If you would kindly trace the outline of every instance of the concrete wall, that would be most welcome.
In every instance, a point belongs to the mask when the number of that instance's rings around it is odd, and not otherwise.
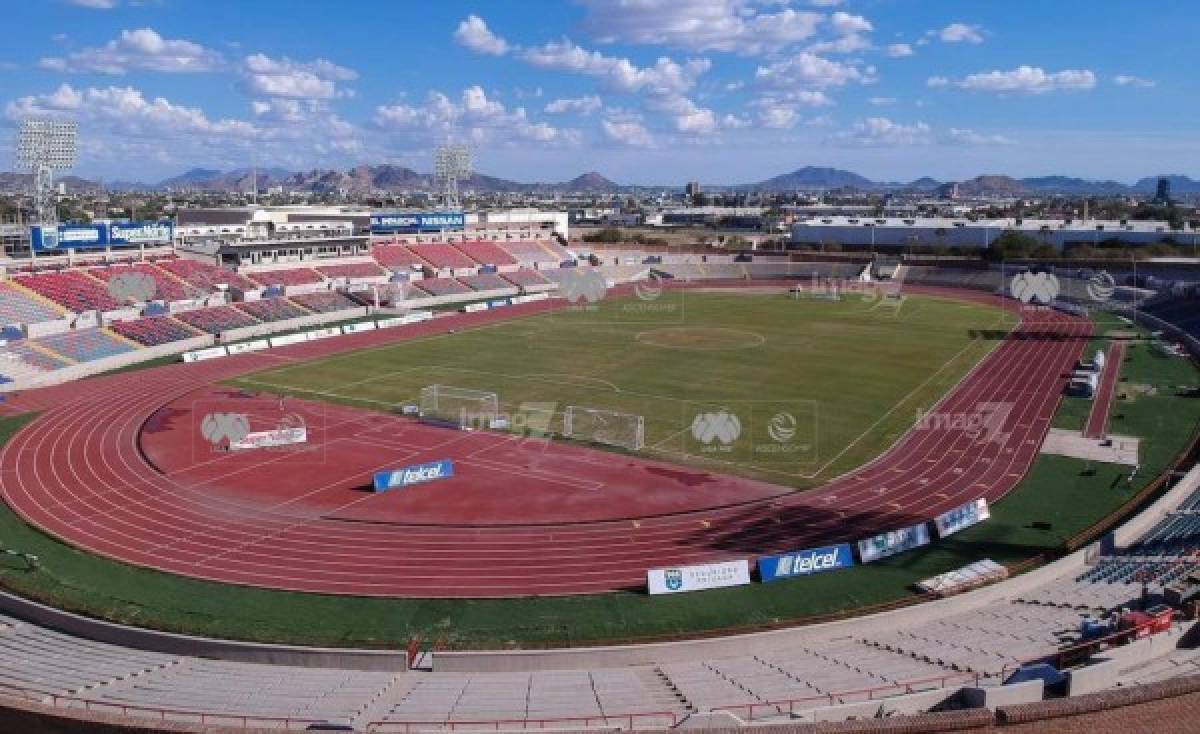
[[[5,592],[0,592],[0,611],[75,636],[121,646],[164,653],[246,662],[311,667],[327,667],[379,671],[402,671],[407,669],[407,655],[405,651],[383,651],[289,646],[205,638],[130,627],[85,617],[57,609]]]

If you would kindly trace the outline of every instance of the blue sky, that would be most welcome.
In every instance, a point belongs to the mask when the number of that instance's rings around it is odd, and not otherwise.
[[[1124,180],[1161,173],[1200,174],[1200,139],[1196,136],[1200,81],[1185,58],[1200,28],[1200,9],[1193,0],[1057,2],[978,0],[511,0],[408,2],[243,0],[11,0],[5,4],[6,44],[0,48],[0,147],[10,148],[15,122],[25,116],[62,116],[80,120],[81,152],[77,173],[113,180],[156,180],[192,167],[280,166],[292,169],[392,162],[428,171],[431,147],[449,138],[471,144],[479,171],[520,180],[562,180],[593,169],[623,183],[750,182],[806,165],[837,165],[880,180],[908,180],[924,174],[947,180],[984,173],[1073,175]]]

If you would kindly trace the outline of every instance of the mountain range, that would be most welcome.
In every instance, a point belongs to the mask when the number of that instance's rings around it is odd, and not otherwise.
[[[1057,194],[1083,196],[1153,195],[1159,176],[1147,176],[1130,185],[1110,180],[1093,180],[1057,175],[1023,178],[987,174],[960,182],[943,182],[927,176],[908,182],[875,181],[856,173],[838,168],[808,166],[752,184],[705,184],[705,190],[745,192],[756,191],[775,193],[848,189],[871,192],[901,191],[943,193],[956,183],[960,195],[1014,197]],[[433,176],[401,165],[360,165],[346,170],[320,169],[293,171],[281,168],[220,170],[199,168],[153,183],[113,181],[102,187],[111,191],[176,191],[249,192],[256,186],[260,192],[278,186],[288,191],[315,192],[430,192],[436,188]],[[648,190],[678,190],[679,186],[639,186],[617,183],[593,171],[564,182],[525,183],[477,173],[459,184],[461,189],[483,193],[577,193],[612,195]],[[1167,175],[1173,196],[1200,194],[1200,182],[1184,175]],[[0,191],[22,189],[30,183],[28,174],[0,173]],[[72,193],[100,189],[100,183],[67,175],[60,179]]]

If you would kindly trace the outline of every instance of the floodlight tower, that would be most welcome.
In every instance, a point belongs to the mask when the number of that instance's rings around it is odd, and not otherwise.
[[[38,225],[51,226],[57,223],[57,215],[53,185],[53,172],[69,169],[75,164],[77,144],[77,123],[73,121],[38,119],[27,119],[22,121],[19,133],[16,155],[18,169],[32,171],[34,180],[33,193],[34,214]]]
[[[471,177],[471,156],[469,148],[461,144],[447,143],[437,147],[434,152],[434,167],[435,181],[441,193],[443,206],[456,209],[461,206],[459,194],[459,182]]]

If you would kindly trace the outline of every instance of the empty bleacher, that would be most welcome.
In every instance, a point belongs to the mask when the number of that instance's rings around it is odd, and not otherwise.
[[[507,265],[514,264],[518,261],[496,243],[489,241],[466,241],[454,244],[457,249],[477,263],[495,265]]]
[[[259,321],[264,322],[281,321],[311,315],[308,310],[291,302],[284,298],[269,298],[256,301],[249,301],[236,304],[235,307],[249,314]]]
[[[111,330],[144,346],[157,346],[194,337],[199,334],[196,330],[168,316],[153,316],[127,321],[112,322],[109,326]]]
[[[387,272],[374,263],[361,262],[344,264],[319,266],[315,269],[328,278],[373,278],[387,275]]]
[[[402,245],[385,244],[372,247],[372,255],[381,266],[391,270],[408,270],[415,266],[423,266],[427,264],[407,247]]]
[[[324,279],[321,274],[311,268],[305,267],[301,268],[292,268],[250,273],[245,274],[248,278],[265,287],[276,286],[294,286],[321,283]]]
[[[218,306],[179,313],[175,317],[194,327],[210,334],[216,334],[225,331],[254,325],[260,323],[249,314],[232,306]]]
[[[451,244],[429,243],[408,246],[412,252],[435,268],[473,268],[479,264]]]
[[[356,308],[360,308],[362,304],[345,294],[337,291],[330,291],[296,295],[290,298],[311,311],[319,313],[327,313]]]
[[[497,274],[491,273],[482,273],[470,276],[460,276],[456,279],[473,291],[484,291],[508,289],[512,289],[513,285],[504,278]]]
[[[22,363],[39,371],[46,371],[60,368],[69,364],[67,360],[47,353],[34,347],[30,342],[22,341],[23,342],[9,343],[2,350],[14,356]],[[0,373],[16,376],[6,371],[8,365],[0,363]]]
[[[453,278],[435,278],[416,281],[414,285],[426,293],[432,296],[442,296],[471,293],[472,290]]]
[[[76,313],[93,310],[107,311],[115,309],[120,305],[110,296],[104,283],[79,271],[61,271],[18,276],[13,280],[22,285]]]
[[[102,329],[93,328],[68,331],[36,339],[39,345],[65,357],[74,362],[85,362],[134,351],[136,347]]]
[[[571,258],[570,254],[557,243],[544,240],[527,240],[523,241],[507,241],[498,244],[515,259],[524,264],[543,263],[558,264]]]
[[[547,285],[551,282],[547,279],[538,271],[523,268],[515,271],[504,273],[501,277],[513,285],[521,287],[542,286]]]
[[[180,258],[161,262],[156,265],[207,293],[214,290],[215,286],[223,284],[242,290],[255,290],[260,287],[252,281],[230,270],[194,260]]]
[[[61,318],[61,311],[47,303],[28,294],[8,283],[0,283],[0,325],[21,324],[27,324],[53,320]]]
[[[147,263],[138,263],[130,265],[122,265],[90,269],[85,271],[90,275],[107,283],[119,275],[130,273],[145,275],[154,281],[156,289],[154,294],[149,300],[157,300],[174,301],[186,299],[191,297],[180,280],[154,265]]]

